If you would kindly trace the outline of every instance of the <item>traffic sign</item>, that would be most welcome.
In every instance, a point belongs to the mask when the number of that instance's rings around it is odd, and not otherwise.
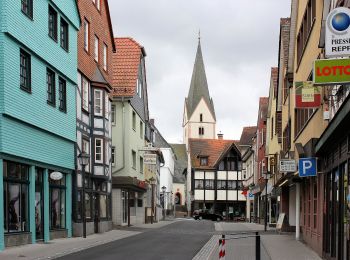
[[[280,172],[288,172],[286,173],[291,172],[296,172],[297,168],[296,169],[296,164],[295,160],[291,159],[281,159],[280,162]]]
[[[254,194],[251,192],[249,192],[248,195],[248,199],[250,200],[254,200]]]
[[[300,158],[299,161],[299,177],[303,177],[316,176],[317,174],[317,163],[316,158]]]

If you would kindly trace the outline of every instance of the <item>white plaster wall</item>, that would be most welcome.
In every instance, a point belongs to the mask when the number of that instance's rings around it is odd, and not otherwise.
[[[220,180],[226,180],[226,171],[218,171],[217,174],[217,179]]]
[[[217,200],[226,200],[226,190],[218,190],[217,193]]]
[[[206,172],[205,174],[205,178],[208,179],[215,179],[215,173],[213,172]]]
[[[194,179],[204,179],[204,172],[200,171],[195,171],[195,174]]]
[[[204,200],[204,190],[194,190],[194,199],[197,200]]]
[[[214,200],[215,192],[214,190],[206,190],[205,193],[205,199],[206,201],[210,200]]]
[[[235,190],[232,190],[228,191],[228,200],[237,200],[237,191]]]

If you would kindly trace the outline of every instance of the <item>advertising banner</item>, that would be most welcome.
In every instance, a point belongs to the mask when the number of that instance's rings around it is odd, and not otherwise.
[[[314,61],[314,67],[313,76],[315,85],[326,85],[350,83],[350,59],[321,59]]]
[[[325,30],[325,53],[326,57],[337,57],[350,56],[350,9],[343,7],[339,7],[330,11],[329,15],[327,16]]]
[[[306,81],[302,82],[295,82],[296,91],[295,95],[296,101],[296,108],[318,108],[321,104],[321,91],[320,87],[316,86],[314,86],[313,82],[309,81]]]

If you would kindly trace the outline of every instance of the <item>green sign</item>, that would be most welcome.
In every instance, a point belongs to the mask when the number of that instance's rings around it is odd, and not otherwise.
[[[320,60],[315,60],[314,65],[313,77],[314,79],[314,84],[324,85],[350,83],[350,59],[322,59]]]

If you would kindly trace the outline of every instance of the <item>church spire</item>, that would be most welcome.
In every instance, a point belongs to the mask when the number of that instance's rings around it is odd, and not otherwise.
[[[187,108],[188,116],[190,117],[196,108],[198,104],[202,98],[206,101],[211,112],[215,119],[215,112],[213,102],[209,94],[209,92],[203,59],[202,54],[200,36],[200,30],[199,32],[198,43],[196,56],[192,76],[191,83],[187,99]]]

